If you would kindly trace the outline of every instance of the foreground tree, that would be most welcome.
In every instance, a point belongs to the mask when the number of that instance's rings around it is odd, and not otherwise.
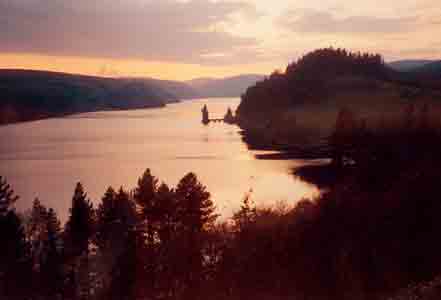
[[[37,197],[33,202],[31,213],[26,225],[26,229],[27,240],[29,240],[32,259],[36,270],[38,271],[40,267],[40,261],[43,254],[44,242],[46,238],[46,229],[45,218],[47,214],[47,209],[40,201]]]
[[[157,217],[156,200],[156,196],[158,188],[158,179],[152,175],[150,169],[147,169],[141,178],[139,178],[137,186],[134,191],[134,199],[141,209],[140,214],[142,225],[145,227],[147,235],[147,240],[149,245],[153,246],[155,238],[155,228]]]
[[[14,203],[18,200],[18,196],[14,195],[14,192],[10,186],[5,179],[1,176],[0,177],[0,215],[6,215],[11,209]]]
[[[97,210],[97,228],[95,240],[98,247],[98,270],[100,279],[102,292],[100,294],[103,299],[132,299],[133,292],[136,273],[134,267],[136,264],[136,258],[135,251],[136,243],[134,240],[136,220],[136,208],[134,202],[130,199],[129,194],[121,188],[117,193],[110,186],[104,196]]]
[[[180,181],[176,189],[176,195],[178,202],[178,217],[180,221],[180,233],[182,237],[182,242],[183,270],[185,275],[184,279],[186,291],[185,297],[192,298],[198,298],[198,292],[200,283],[203,278],[203,234],[215,221],[218,215],[214,214],[215,208],[211,199],[210,193],[206,191],[206,187],[199,182],[197,176],[193,173],[189,173]]]
[[[257,213],[257,210],[251,198],[251,194],[252,190],[245,195],[240,210],[233,215],[233,219],[235,227],[236,232],[241,233],[244,231],[255,221]]]
[[[6,181],[0,175],[0,299],[24,299],[29,291],[32,271],[31,266],[31,261],[29,253],[29,246],[26,240],[23,224],[13,208],[13,204],[17,201],[18,197],[14,195],[14,192]]]
[[[89,247],[92,236],[94,232],[94,210],[91,202],[87,198],[87,196],[81,183],[77,183],[72,200],[72,206],[70,210],[70,215],[65,227],[64,235],[65,253],[65,261],[69,266],[69,279],[67,283],[68,287],[69,293],[80,299],[87,299],[90,295],[90,285],[91,281],[89,267]]]
[[[146,235],[146,245],[139,245],[138,250],[138,254],[142,259],[141,267],[143,268],[138,269],[138,274],[145,283],[146,288],[139,292],[142,294],[150,293],[155,289],[157,278],[158,263],[157,260],[157,224],[158,218],[156,196],[157,198],[158,183],[158,179],[152,175],[150,169],[147,169],[138,181],[138,183],[133,193],[133,197],[139,208],[139,223],[137,228],[141,235]]]
[[[72,204],[69,218],[66,224],[65,233],[65,241],[68,253],[74,256],[78,256],[84,253],[88,253],[89,243],[93,233],[94,223],[94,212],[92,204],[87,198],[87,196],[81,183],[77,183],[72,200]]]
[[[56,213],[51,207],[44,216],[44,226],[45,224],[44,233],[43,246],[40,259],[40,273],[42,285],[44,292],[44,296],[48,298],[54,298],[62,294],[63,290],[64,276],[64,272],[62,254],[61,225]]]
[[[156,200],[157,204],[158,224],[158,236],[162,244],[167,244],[173,237],[176,233],[178,223],[177,216],[177,198],[174,190],[169,188],[167,184],[163,183],[159,186],[157,193]]]
[[[95,237],[96,243],[102,252],[106,249],[112,253],[119,252],[124,243],[123,239],[127,236],[127,231],[134,227],[136,223],[136,210],[135,203],[129,198],[129,194],[121,188],[117,194],[112,187],[109,187],[106,192],[97,210],[97,216],[96,235]]]
[[[163,294],[172,299],[178,297],[179,283],[178,277],[180,279],[179,267],[182,263],[181,252],[181,242],[178,231],[179,221],[177,213],[178,204],[176,195],[174,190],[169,188],[168,184],[162,183],[158,189],[156,198],[157,206],[157,213],[158,217],[157,222],[157,230],[159,245],[156,253],[158,269],[160,270],[157,275],[157,292]]]
[[[181,179],[176,189],[176,196],[178,200],[178,212],[181,222],[181,229],[185,232],[191,234],[197,234],[202,232],[215,222],[218,215],[214,214],[215,208],[210,194],[202,183],[199,182],[197,176],[193,173],[189,173]]]

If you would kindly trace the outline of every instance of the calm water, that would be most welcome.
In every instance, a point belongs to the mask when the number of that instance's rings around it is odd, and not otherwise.
[[[81,181],[93,202],[97,204],[107,186],[133,188],[138,178],[146,168],[151,168],[154,175],[169,184],[174,185],[189,171],[195,172],[211,193],[220,213],[227,217],[238,207],[246,192],[252,189],[252,196],[257,205],[271,205],[282,200],[290,204],[302,198],[316,195],[318,191],[315,187],[299,180],[291,175],[291,169],[303,162],[299,161],[267,161],[254,159],[254,155],[241,140],[238,127],[219,123],[203,126],[200,121],[201,117],[200,110],[203,104],[207,104],[212,117],[222,117],[229,105],[234,110],[240,99],[204,99],[169,105],[167,108],[132,111],[104,112],[81,114],[66,118],[46,120],[0,127],[0,135],[5,143],[0,145],[0,174],[6,177],[17,193],[21,197],[16,206],[20,209],[28,208],[34,198],[38,196],[43,203],[56,209],[62,219],[66,218],[75,183]]]

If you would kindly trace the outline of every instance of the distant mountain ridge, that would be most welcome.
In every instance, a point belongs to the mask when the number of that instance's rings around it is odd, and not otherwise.
[[[437,60],[439,61],[434,61],[430,63],[425,64],[413,70],[413,72],[420,74],[424,74],[428,76],[432,76],[441,79],[441,60]]]
[[[388,63],[389,67],[397,71],[405,72],[414,71],[414,70],[424,66],[433,62],[435,61],[433,60],[422,60],[415,59],[411,60],[401,60],[395,61]]]
[[[392,69],[403,72],[408,72],[420,74],[433,75],[441,75],[441,60],[403,60],[399,61],[392,62],[388,64]]]
[[[244,75],[241,75],[219,79],[211,78],[199,78],[184,82],[192,87],[199,95],[201,97],[238,97],[245,93],[248,87],[255,85],[259,81],[263,80],[265,77],[264,75],[252,74],[248,74]]]
[[[163,80],[151,78],[135,78],[140,81],[143,81],[156,87],[170,95],[173,99],[174,98],[181,100],[186,100],[200,97],[198,91],[193,88],[185,82],[169,80]],[[133,79],[129,77],[128,80]]]
[[[441,90],[441,60],[408,60],[404,61],[400,61],[391,63],[388,66],[396,71],[403,82],[413,83],[417,83],[421,87],[425,86],[426,87],[433,88]]]

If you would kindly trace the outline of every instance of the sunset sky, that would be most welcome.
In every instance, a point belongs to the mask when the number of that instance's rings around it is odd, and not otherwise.
[[[381,53],[388,60],[414,58],[441,59],[441,6],[438,0],[374,0],[370,1],[314,0],[217,0],[94,0],[0,0],[0,68],[17,68],[38,69],[107,76],[143,76],[183,80],[198,77],[220,77],[248,73],[268,73],[276,69],[283,69],[288,62],[315,48],[332,46]]]

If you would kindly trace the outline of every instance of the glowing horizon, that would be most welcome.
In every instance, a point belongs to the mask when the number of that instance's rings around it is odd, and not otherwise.
[[[185,81],[200,78],[222,78],[245,74],[268,74],[278,68],[271,63],[262,64],[226,66],[225,67],[213,66],[205,66],[194,64],[164,62],[123,59],[111,59],[97,58],[56,56],[32,54],[0,54],[0,69],[16,69],[46,71],[85,75],[108,77],[139,77],[152,78],[164,80],[170,80]]]
[[[359,1],[348,3],[341,0],[324,0],[319,4],[305,0],[280,0],[273,4],[263,0],[166,0],[158,2],[147,0],[132,0],[122,3],[109,0],[100,0],[99,4],[83,0],[72,2],[64,0],[55,2],[44,0],[35,1],[17,0],[13,1],[0,0],[0,17],[3,27],[0,37],[0,68],[30,69],[103,76],[131,76],[175,80],[187,80],[202,77],[225,77],[243,74],[268,74],[277,69],[284,69],[289,62],[314,49],[332,46],[357,51],[366,51],[382,54],[387,61],[402,59],[441,59],[441,43],[432,38],[441,34],[441,9],[435,0],[394,0],[378,5]]]

